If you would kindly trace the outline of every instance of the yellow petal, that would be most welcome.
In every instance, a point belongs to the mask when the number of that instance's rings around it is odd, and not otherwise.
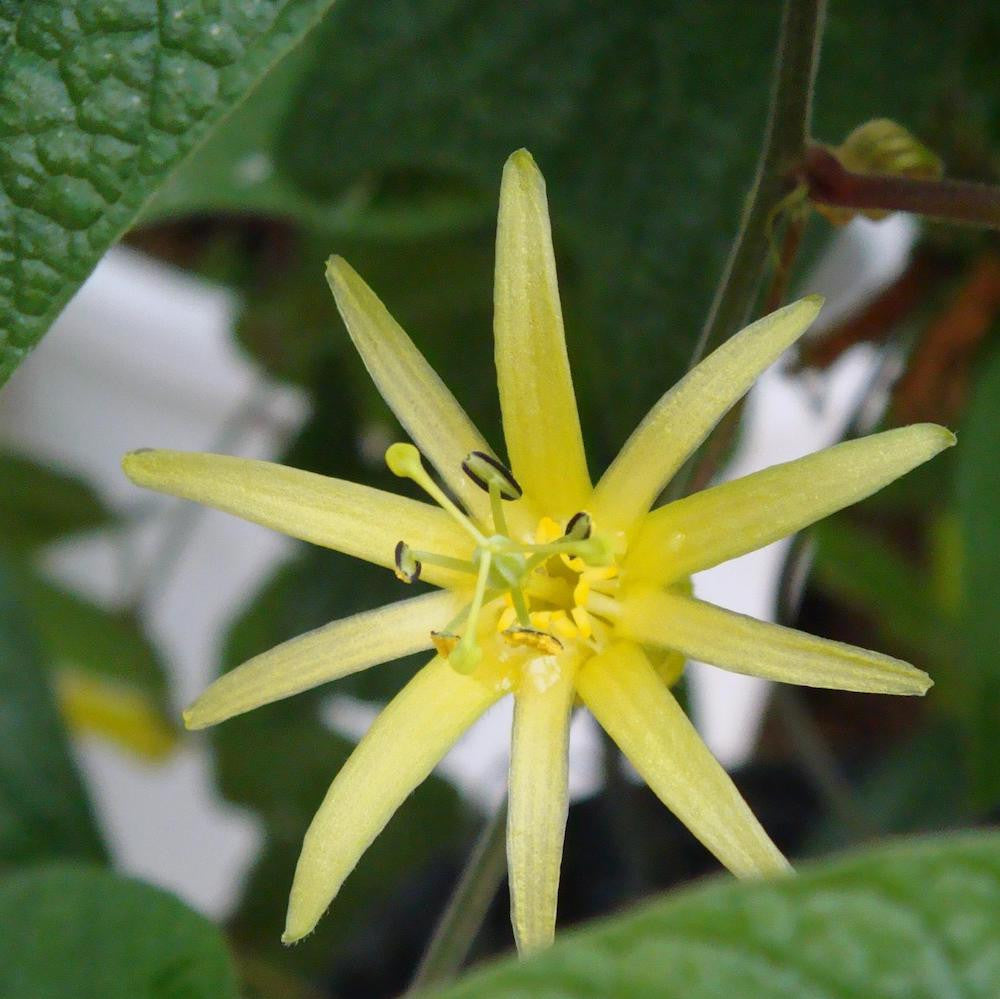
[[[495,356],[505,437],[511,469],[528,497],[551,515],[563,518],[583,509],[591,488],[565,342],[544,180],[529,152],[521,150],[509,157],[503,171],[497,232],[494,307]]]
[[[573,653],[558,657],[540,657],[527,665],[515,698],[510,768],[507,842],[512,924],[519,953],[528,954],[550,946],[554,937],[560,868],[568,804],[568,741],[570,713],[575,695],[573,684],[577,663]]]
[[[595,489],[590,511],[603,529],[625,529],[649,510],[658,495],[685,461],[698,448],[721,417],[746,393],[756,378],[809,327],[822,305],[822,298],[814,294],[758,320],[725,342],[661,397],[632,434]]]
[[[807,686],[892,694],[922,695],[932,684],[926,673],[898,659],[846,644],[822,639],[799,631],[761,621],[670,591],[643,590],[626,595],[616,633],[639,642],[674,649],[688,656],[738,673]]]
[[[464,532],[444,511],[430,505],[357,484],[267,462],[206,453],[152,450],[129,453],[123,460],[123,471],[138,485],[211,506],[300,539],[385,566],[394,566],[395,544],[404,539],[411,547],[466,558],[472,546]],[[465,582],[463,576],[455,571],[426,565],[420,577],[438,586]]]
[[[189,729],[204,728],[253,709],[375,665],[431,648],[431,631],[444,625],[460,611],[465,599],[449,591],[438,591],[339,620],[283,643],[249,660],[216,680],[183,715]]]
[[[326,274],[344,323],[378,390],[424,456],[434,465],[443,480],[468,509],[482,519],[489,511],[488,496],[461,470],[461,463],[471,451],[493,452],[450,391],[376,295],[346,261],[336,256],[328,260]]]
[[[420,671],[380,714],[336,777],[306,833],[291,892],[283,942],[292,943],[310,933],[366,849],[371,844],[406,797],[420,784],[462,733],[500,696],[499,691],[472,677],[459,674],[444,661],[436,658]]]
[[[787,871],[788,864],[766,834],[720,764],[715,760],[669,690],[665,687],[640,649],[634,643],[619,643],[584,664],[577,679],[577,689],[583,701],[654,792],[720,862],[739,876],[767,875]]]
[[[626,566],[633,576],[663,585],[764,546],[864,498],[954,444],[955,436],[945,428],[923,423],[855,440],[728,482],[667,505],[649,514],[632,542]]]

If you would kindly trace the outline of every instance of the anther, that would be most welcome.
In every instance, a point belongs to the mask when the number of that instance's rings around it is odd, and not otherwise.
[[[395,547],[395,574],[402,582],[412,583],[419,579],[423,563],[416,559],[408,545],[402,539]]]
[[[477,486],[489,493],[491,486],[498,490],[501,498],[508,501],[518,500],[522,495],[522,489],[509,469],[497,459],[482,451],[473,451],[468,454],[462,463],[462,469]]]
[[[439,656],[446,659],[454,652],[460,641],[460,636],[451,632],[445,631],[430,631],[431,640]]]
[[[592,519],[588,513],[581,511],[573,516],[567,523],[564,536],[569,539],[576,540],[585,540],[590,537],[592,529]]]
[[[532,628],[522,627],[509,628],[503,632],[504,636],[511,644],[530,647],[549,655],[557,655],[563,648],[562,643],[553,634]]]

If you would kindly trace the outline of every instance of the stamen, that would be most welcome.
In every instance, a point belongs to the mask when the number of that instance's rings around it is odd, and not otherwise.
[[[509,606],[504,609],[499,618],[497,624],[497,628],[498,632],[505,632],[517,619],[517,614],[513,606]]]
[[[474,574],[478,572],[478,566],[470,560],[466,560],[424,551],[410,549],[412,556],[419,560],[421,564],[425,563],[455,570],[461,572]]]
[[[606,595],[592,591],[589,596],[586,606],[588,610],[601,616],[609,619],[614,620],[621,616],[622,610],[621,604],[616,600]]]
[[[574,540],[585,540],[589,538],[592,530],[592,519],[588,513],[581,511],[574,515],[569,521],[566,526],[565,537]]]
[[[524,492],[509,469],[492,456],[480,451],[472,451],[464,460],[461,467],[473,482],[488,493],[495,484],[500,496],[504,500],[511,501],[519,499]]]
[[[388,467],[398,477],[411,479],[429,495],[481,545],[486,544],[486,538],[433,481],[424,468],[419,452],[414,445],[398,442],[391,445],[386,451],[385,460]]]
[[[593,628],[591,618],[587,611],[583,606],[577,605],[572,608],[570,613],[580,632],[582,638],[589,639],[593,633]]]
[[[469,609],[466,629],[457,645],[448,658],[449,663],[459,672],[467,674],[473,671],[482,657],[482,652],[477,643],[476,637],[479,617],[481,611],[492,559],[491,551],[486,550],[481,553],[481,558],[475,591]]]
[[[557,655],[563,648],[562,643],[552,634],[529,627],[508,628],[503,634],[511,644],[530,647],[549,655]]]
[[[395,574],[397,578],[406,583],[413,583],[419,578],[423,564],[415,557],[411,549],[401,539],[395,547]]]

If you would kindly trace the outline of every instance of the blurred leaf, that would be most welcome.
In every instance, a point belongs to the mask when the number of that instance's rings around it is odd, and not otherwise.
[[[488,218],[493,206],[469,187],[425,177],[364,178],[333,197],[312,194],[291,180],[275,161],[275,145],[305,77],[321,50],[315,36],[309,36],[275,66],[245,102],[171,176],[146,207],[141,222],[146,224],[195,213],[239,212],[297,219],[306,229],[326,233],[364,233],[371,237],[412,239],[455,229]]]
[[[213,734],[220,788],[227,799],[255,810],[265,825],[266,845],[250,876],[231,928],[243,945],[280,963],[311,974],[330,969],[335,958],[405,876],[466,833],[469,819],[455,790],[433,775],[412,795],[360,862],[313,935],[291,950],[279,943],[295,865],[305,831],[327,788],[353,748],[353,742],[329,730],[321,720],[322,704],[331,694],[350,694],[378,701],[388,699],[400,689],[424,657],[378,667],[223,723]],[[311,549],[279,571],[231,629],[224,660],[230,666],[330,619],[381,603],[392,573],[318,549]]]
[[[276,60],[298,41],[328,8],[332,0],[234,0],[226,4],[195,5],[172,0],[156,4],[104,3],[99,0],[43,0],[29,4],[5,3],[0,7],[0,172],[5,180],[0,200],[4,237],[0,266],[0,380],[5,380],[37,341],[104,252],[135,217],[166,176],[247,93]]]
[[[962,544],[962,621],[965,730],[972,773],[972,788],[976,801],[984,808],[1000,802],[1000,769],[997,765],[996,742],[997,725],[1000,714],[1000,644],[998,640],[997,607],[1000,596],[1000,384],[1000,353],[994,353],[981,372],[960,433],[956,482],[957,508]]]
[[[855,807],[865,816],[870,828],[881,834],[896,834],[940,831],[968,826],[975,818],[970,809],[968,790],[964,776],[965,765],[959,735],[954,725],[935,720],[918,731],[916,735],[893,748],[851,792]],[[823,854],[855,844],[855,831],[847,828],[834,815],[829,815],[811,835],[804,851],[807,855]]]
[[[55,672],[55,686],[63,716],[76,731],[87,730],[113,740],[132,751],[151,759],[162,759],[176,744],[177,734],[167,693],[167,682],[162,663],[134,614],[104,608],[80,595],[52,583],[35,573],[21,575],[20,582],[26,609],[30,612],[40,641]]]
[[[1000,973],[1000,836],[986,835],[897,843],[832,862],[803,868],[797,877],[761,883],[720,880],[660,901],[578,933],[566,934],[546,953],[524,962],[504,961],[436,994],[443,999],[495,996],[544,996],[548,999],[607,996],[623,999],[652,996],[714,999],[745,995],[754,999],[901,999],[992,999]]]
[[[31,550],[70,534],[105,526],[112,522],[113,516],[91,487],[78,478],[39,463],[26,457],[0,452],[0,547],[18,551]]]
[[[0,923],[5,929],[0,941],[0,994],[15,999],[234,999],[238,996],[234,971],[219,930],[166,892],[104,870],[69,864],[50,864],[9,874],[0,884]]]
[[[17,604],[9,579],[0,563],[0,865],[48,857],[75,857],[104,860],[104,849],[83,788],[68,749],[60,719],[52,699],[40,654],[23,609]]]
[[[567,327],[575,376],[598,453],[621,441],[637,419],[682,370],[700,326],[748,185],[762,123],[777,12],[735,3],[716,5],[577,4],[556,0],[524,6],[489,0],[467,5],[443,0],[372,5],[348,1],[337,6],[327,23],[323,58],[303,85],[298,106],[285,128],[277,159],[303,187],[318,196],[335,196],[363,177],[410,170],[445,179],[465,179],[484,191],[494,209],[502,162],[519,145],[531,148],[547,176],[563,277],[580,269],[581,299],[567,304]],[[490,355],[489,325],[467,331]],[[719,21],[728,23],[739,46],[719,45]],[[394,289],[374,285],[391,305]]]
[[[947,664],[953,659],[956,637],[955,630],[936,601],[925,570],[906,561],[875,532],[858,527],[846,516],[840,515],[813,526],[810,532],[817,542],[814,576],[821,587],[861,611],[875,622],[885,637],[911,654],[922,668],[930,668],[936,664]]]

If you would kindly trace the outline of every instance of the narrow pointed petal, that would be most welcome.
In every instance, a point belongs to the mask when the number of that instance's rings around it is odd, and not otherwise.
[[[544,180],[529,152],[521,149],[509,158],[503,170],[497,233],[494,303],[495,356],[505,437],[510,465],[530,500],[544,500],[547,512],[553,516],[569,516],[583,508],[591,489],[565,342]]]
[[[667,505],[647,515],[632,544],[627,566],[632,575],[655,584],[666,584],[764,546],[863,499],[955,443],[955,436],[947,429],[930,423],[896,429],[840,444],[810,455],[728,482]]]
[[[623,613],[617,627],[618,634],[638,642],[674,649],[686,656],[739,673],[799,685],[866,692],[907,695],[923,695],[933,682],[924,672],[901,660],[843,643],[822,639],[796,630],[761,621],[670,591],[645,590],[629,594],[623,602]]]
[[[657,796],[726,867],[739,877],[783,873],[789,866],[765,832],[722,767],[711,754],[678,703],[658,677],[640,648],[623,641],[585,663],[577,679],[577,691],[587,706]]]
[[[346,261],[336,256],[328,260],[326,275],[347,330],[378,390],[424,456],[431,462],[447,485],[471,512],[483,519],[489,510],[488,497],[462,472],[461,463],[471,451],[493,452],[448,388],[371,289]]]
[[[560,869],[568,804],[568,745],[570,713],[575,695],[574,680],[577,663],[572,655],[563,655],[556,667],[553,657],[541,657],[528,667],[515,697],[509,784],[509,801],[507,825],[507,846],[512,924],[519,953],[526,955],[548,947],[554,938]],[[531,667],[549,663],[553,666],[536,670]]]
[[[662,396],[632,434],[595,489],[591,512],[604,529],[625,529],[649,510],[661,491],[729,409],[747,392],[757,377],[803,334],[821,309],[822,297],[813,295],[786,306],[748,326],[719,347]]]
[[[443,627],[461,608],[465,599],[450,591],[439,591],[344,618],[283,643],[253,658],[220,677],[183,714],[188,729],[199,729],[358,671],[431,648],[430,631]]]
[[[402,802],[426,777],[463,732],[500,696],[498,691],[469,676],[461,675],[441,659],[435,659],[417,674],[377,718],[336,777],[308,829],[294,877],[283,941],[293,943],[311,932],[368,846],[373,842]]]
[[[369,487],[268,462],[214,454],[160,450],[130,452],[123,460],[123,470],[135,484],[216,508],[308,542],[336,550],[384,566],[394,566],[395,545],[404,539],[411,547],[466,558],[472,545],[460,527],[439,508]],[[421,578],[437,585],[464,583],[464,577],[454,571],[425,565]]]

